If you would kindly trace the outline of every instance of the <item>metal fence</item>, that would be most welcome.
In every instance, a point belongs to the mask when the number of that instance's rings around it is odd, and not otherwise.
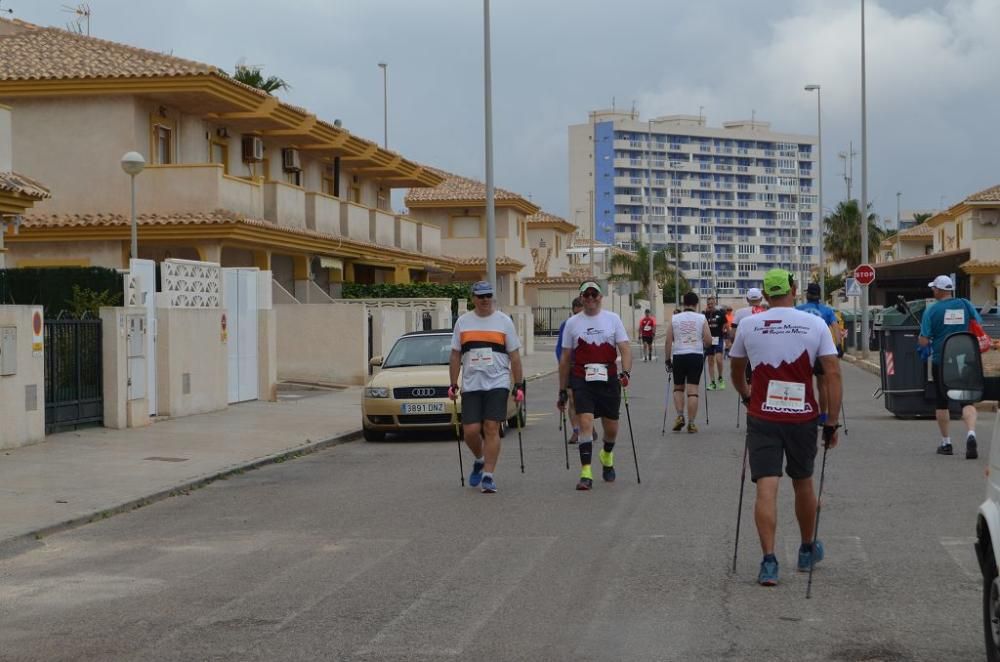
[[[45,347],[45,417],[46,433],[90,423],[103,423],[102,334],[101,319],[62,319],[45,321],[44,337]]]
[[[572,314],[572,307],[533,307],[534,323],[534,331],[536,336],[556,336],[562,322],[569,318]]]

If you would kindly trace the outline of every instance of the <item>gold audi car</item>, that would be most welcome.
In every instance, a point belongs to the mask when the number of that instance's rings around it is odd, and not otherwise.
[[[369,364],[378,369],[365,386],[362,401],[363,437],[369,441],[382,441],[387,433],[403,433],[413,431],[446,431],[453,437],[455,432],[455,405],[447,398],[452,330],[434,330],[407,333],[399,338],[386,356],[373,357]],[[501,427],[501,433],[506,425],[516,425],[517,408],[512,396],[508,401],[508,420]],[[457,403],[459,423],[461,419],[461,397]]]

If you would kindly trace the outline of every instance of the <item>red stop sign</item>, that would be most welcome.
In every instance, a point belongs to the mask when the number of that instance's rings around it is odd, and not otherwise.
[[[854,271],[854,276],[858,283],[862,285],[867,285],[872,283],[875,278],[875,270],[870,264],[860,264]]]

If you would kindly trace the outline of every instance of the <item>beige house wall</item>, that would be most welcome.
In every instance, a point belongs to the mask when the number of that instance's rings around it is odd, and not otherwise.
[[[362,304],[275,304],[277,336],[277,373],[279,379],[348,384],[362,384],[367,376],[368,338],[367,309]]]
[[[89,241],[85,242],[50,242],[46,243],[34,242],[8,244],[7,262],[10,267],[49,266],[97,266],[109,268],[123,268],[123,242],[115,241]]]
[[[224,309],[157,308],[157,406],[159,415],[177,417],[225,409],[228,405],[228,359],[227,346],[222,334],[222,317],[225,313]]]
[[[16,375],[0,376],[0,449],[10,449],[42,441],[45,435],[44,405],[45,401],[44,356],[42,351],[34,352],[32,346],[32,319],[35,311],[42,312],[41,307],[0,305],[0,327],[15,327],[17,336],[16,345]],[[33,390],[34,398],[28,398]]]

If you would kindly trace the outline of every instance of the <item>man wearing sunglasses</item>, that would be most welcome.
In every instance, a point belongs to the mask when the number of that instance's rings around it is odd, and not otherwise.
[[[486,281],[479,281],[472,286],[474,310],[464,314],[457,320],[453,332],[449,365],[450,384],[448,395],[453,400],[457,400],[459,392],[458,378],[461,371],[462,415],[463,438],[474,457],[473,467],[468,482],[471,487],[481,486],[482,493],[495,493],[497,489],[494,474],[500,451],[500,425],[507,417],[507,397],[512,392],[520,405],[524,399],[524,387],[522,367],[519,352],[521,344],[512,320],[505,314],[494,309],[493,285]]]
[[[613,451],[617,435],[621,396],[621,389],[628,386],[632,361],[628,335],[618,314],[601,309],[602,295],[600,284],[588,280],[579,287],[584,310],[567,321],[562,337],[563,350],[559,365],[559,389],[558,408],[565,411],[571,387],[579,423],[579,451],[582,469],[576,489],[586,491],[592,489],[593,477],[591,470],[594,420],[600,417],[604,434],[603,448],[599,454],[604,482],[613,482],[615,478]],[[620,354],[621,370],[615,365]]]

